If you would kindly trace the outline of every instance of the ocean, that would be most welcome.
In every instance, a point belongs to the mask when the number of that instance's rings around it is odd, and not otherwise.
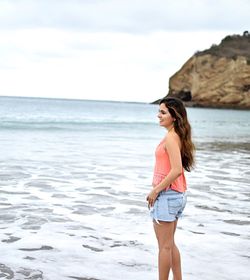
[[[64,280],[68,279],[89,280],[152,280],[157,279],[157,245],[147,207],[146,196],[151,188],[155,148],[166,132],[158,124],[157,116],[158,105],[139,103],[8,97],[0,97],[0,142],[1,146],[0,165],[0,278],[21,280],[28,279]],[[189,118],[193,131],[193,137],[196,147],[196,168],[190,173],[186,173],[188,185],[188,201],[184,216],[179,220],[176,235],[176,241],[182,254],[183,280],[248,280],[250,273],[250,125],[250,111],[197,108],[187,108]]]

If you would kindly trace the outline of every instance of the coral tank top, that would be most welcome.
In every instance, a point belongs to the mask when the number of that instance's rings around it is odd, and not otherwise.
[[[154,170],[153,183],[152,183],[154,187],[160,183],[167,176],[171,169],[170,160],[169,161],[169,156],[164,146],[165,139],[163,139],[157,147],[155,153],[155,166]],[[176,191],[181,192],[185,192],[187,188],[186,185],[186,181],[184,173],[184,169],[182,169],[182,174],[173,182],[172,182],[170,186],[166,186],[166,189],[170,188]]]

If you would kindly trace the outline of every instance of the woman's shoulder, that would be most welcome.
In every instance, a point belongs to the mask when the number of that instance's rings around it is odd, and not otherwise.
[[[178,144],[180,148],[181,142],[179,135],[174,131],[172,131],[168,133],[165,138],[165,144],[168,145],[174,145]]]
[[[168,133],[167,134],[165,137],[165,141],[180,139],[179,135],[174,131],[172,131]]]

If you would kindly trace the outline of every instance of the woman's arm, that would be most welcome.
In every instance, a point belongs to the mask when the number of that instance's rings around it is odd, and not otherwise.
[[[180,147],[180,143],[179,136],[175,133],[170,133],[166,138],[165,147],[169,156],[170,163],[171,167],[170,171],[166,177],[161,181],[161,183],[154,187],[147,197],[147,200],[149,204],[149,206],[153,206],[154,202],[158,196],[159,192],[168,187],[181,175],[182,171],[182,164]]]
[[[164,189],[168,187],[172,183],[181,175],[182,171],[182,164],[180,146],[179,136],[175,133],[172,133],[166,137],[165,147],[169,156],[170,163],[171,167],[170,171],[166,177],[162,180],[160,184],[158,184],[155,188],[155,190],[157,194]]]

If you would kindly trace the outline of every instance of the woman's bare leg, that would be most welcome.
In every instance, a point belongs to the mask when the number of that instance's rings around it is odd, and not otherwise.
[[[175,241],[173,245],[172,256],[172,270],[174,278],[172,279],[177,280],[182,280],[181,265],[181,259],[179,250],[175,243]],[[176,229],[178,220],[177,219],[174,223],[174,234]]]
[[[168,280],[169,274],[170,269],[172,265],[172,253],[174,241],[174,229],[175,225],[174,222],[163,222],[161,220],[159,224],[155,222],[154,223],[154,228],[155,232],[158,242],[159,249],[158,262],[159,280]]]

